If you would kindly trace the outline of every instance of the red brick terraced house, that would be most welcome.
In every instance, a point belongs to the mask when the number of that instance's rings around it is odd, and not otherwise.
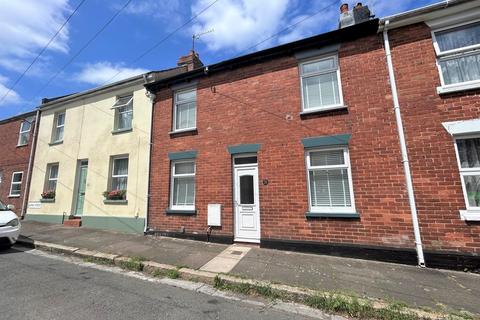
[[[480,65],[475,49],[480,45],[480,2],[458,1],[444,2],[380,20],[372,20],[309,38],[206,66],[146,85],[154,96],[148,227],[147,233],[228,243],[237,242],[259,243],[261,247],[294,250],[449,268],[480,268],[480,239],[479,208],[480,184],[480,101],[479,97]]]
[[[28,188],[29,165],[35,146],[35,136],[34,138],[36,112],[34,111],[9,118],[0,121],[0,139],[1,143],[0,160],[0,200],[5,204],[12,205],[16,208],[12,211],[21,216],[25,210],[26,202],[25,198]]]

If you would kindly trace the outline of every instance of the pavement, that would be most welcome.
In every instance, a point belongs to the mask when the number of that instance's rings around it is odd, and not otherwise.
[[[160,280],[143,279],[139,276],[133,276],[123,272],[91,267],[82,262],[76,263],[64,259],[51,257],[47,254],[24,252],[20,250],[12,249],[0,253],[0,274],[4,275],[1,280],[0,301],[0,319],[33,319],[37,320],[64,319],[72,320],[81,319],[208,319],[233,319],[237,320],[262,319],[270,320],[305,319],[313,318],[293,313],[294,309],[280,308],[256,301],[250,301],[235,299],[218,295],[214,291],[207,293],[177,287],[174,280],[167,279],[172,283]],[[326,319],[343,319],[340,317],[321,316],[314,318]],[[181,285],[181,281],[177,281],[177,285]]]
[[[226,245],[171,238],[125,234],[94,229],[65,227],[61,225],[27,221],[22,224],[22,241],[39,241],[68,246],[106,253],[127,256],[140,256],[155,262],[205,271],[227,273],[245,278],[322,291],[347,293],[364,297],[403,302],[412,307],[448,311],[464,310],[476,314],[480,314],[480,274],[422,268],[412,266],[356,259],[264,249],[253,246],[239,245]]]

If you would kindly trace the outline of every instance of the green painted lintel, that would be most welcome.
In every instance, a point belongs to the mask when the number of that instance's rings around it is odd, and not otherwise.
[[[197,152],[196,150],[192,150],[190,151],[178,152],[174,152],[168,153],[169,160],[176,160],[189,159],[193,159],[197,157]]]
[[[242,145],[228,146],[228,152],[233,155],[233,154],[248,153],[255,153],[259,150],[261,145],[259,144],[240,144]]]
[[[349,141],[351,137],[351,134],[341,134],[339,135],[326,136],[314,137],[306,138],[302,139],[302,144],[303,144],[305,148],[319,147],[323,146],[340,145],[348,145]]]

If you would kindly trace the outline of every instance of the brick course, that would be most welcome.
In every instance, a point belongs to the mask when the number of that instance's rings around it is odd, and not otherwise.
[[[258,154],[261,230],[261,238],[390,247],[414,249],[413,229],[404,176],[382,35],[374,35],[342,43],[339,53],[339,60],[344,101],[349,109],[301,116],[301,95],[298,62],[292,55],[201,77],[197,83],[197,132],[171,136],[172,122],[172,90],[168,88],[158,90],[153,115],[153,137],[149,221],[149,228],[160,231],[179,232],[183,226],[186,233],[207,233],[207,203],[222,203],[222,226],[212,232],[218,235],[233,235],[233,204],[232,159],[226,148],[232,145],[254,143],[262,144]],[[423,23],[391,31],[392,51],[405,128],[422,235],[426,250],[442,252],[448,251],[480,253],[479,224],[462,222],[458,210],[465,208],[452,139],[440,124],[444,121],[478,118],[480,106],[476,91],[440,97],[436,92],[439,80],[430,32]],[[308,209],[307,181],[302,138],[340,134],[352,133],[349,145],[355,205],[361,219],[305,218]],[[168,152],[197,150],[196,199],[197,215],[185,217],[165,215],[169,202],[170,166]],[[261,183],[262,179],[269,179],[268,186]]]
[[[441,95],[437,94],[436,89],[440,84],[439,72],[436,66],[436,57],[432,41],[430,28],[423,23],[394,30],[390,32],[393,59],[409,154],[423,242],[426,249],[447,250],[480,253],[480,223],[461,221],[459,210],[466,210],[454,146],[453,139],[443,127],[441,122],[475,119],[480,117],[480,90]]]
[[[213,234],[233,235],[232,174],[232,159],[226,147],[237,144],[260,143],[261,147],[258,153],[259,180],[268,179],[269,185],[260,184],[261,238],[266,239],[314,240],[324,242],[370,244],[413,248],[411,219],[406,195],[394,115],[390,107],[392,103],[381,37],[377,35],[342,44],[339,55],[344,101],[349,109],[300,117],[301,97],[298,62],[293,56],[280,58],[199,79],[197,86],[197,122],[198,134],[170,137],[172,122],[172,91],[166,88],[158,92],[154,112],[150,214],[150,227],[164,231],[178,231],[183,225],[186,232],[207,232],[207,203],[222,203],[222,227]],[[350,152],[356,207],[361,216],[360,220],[322,218],[306,219],[305,214],[308,210],[307,181],[302,138],[351,133]],[[168,207],[170,163],[167,156],[168,152],[192,150],[197,150],[196,199],[197,217],[166,216],[164,210]]]
[[[1,143],[0,162],[0,170],[3,174],[2,181],[0,184],[0,200],[6,204],[11,204],[15,206],[15,214],[20,215],[24,196],[26,189],[26,182],[29,158],[32,145],[34,123],[32,123],[28,145],[22,146],[17,146],[19,137],[20,125],[24,119],[35,114],[28,114],[21,117],[16,117],[11,120],[5,120],[0,123],[0,139]],[[9,197],[12,176],[13,172],[18,172],[23,171],[21,195],[20,197]]]

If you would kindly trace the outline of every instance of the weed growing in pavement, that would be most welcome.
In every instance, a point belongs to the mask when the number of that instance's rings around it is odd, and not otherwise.
[[[215,288],[221,290],[226,290],[246,295],[253,295],[260,296],[274,300],[280,299],[286,296],[279,291],[274,289],[270,286],[258,285],[246,283],[245,282],[241,283],[234,283],[236,284],[229,283],[223,280],[217,275],[214,279],[213,283]]]
[[[122,262],[121,263],[121,267],[128,270],[136,271],[138,272],[143,271],[144,267],[144,265],[143,261],[145,261],[145,258],[141,257],[131,257],[133,258],[129,258],[129,260]]]
[[[103,265],[114,265],[114,264],[111,260],[100,258],[90,257],[86,257],[82,259],[84,260],[82,261],[89,263],[93,263]]]
[[[166,276],[171,279],[176,279],[180,277],[180,274],[178,270],[176,269],[171,269],[173,270],[169,270],[166,272]]]

